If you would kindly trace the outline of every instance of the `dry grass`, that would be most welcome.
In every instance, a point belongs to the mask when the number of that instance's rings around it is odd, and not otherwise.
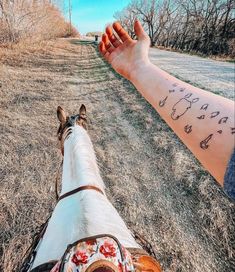
[[[60,37],[73,37],[79,34],[77,30],[66,21],[58,7],[59,5],[59,1],[55,1],[47,0],[40,1],[28,0],[29,1],[21,0],[14,1],[4,0],[0,0],[0,46],[10,46],[13,44],[21,43],[21,47],[26,41],[32,43],[37,43],[41,41],[48,40]]]
[[[234,218],[234,204],[229,201],[211,177],[199,164],[152,108],[136,91],[131,84],[117,75],[102,61],[93,45],[73,40],[61,40],[49,44],[45,50],[22,53],[20,58],[5,59],[0,66],[0,132],[0,170],[1,188],[0,192],[1,269],[6,272],[14,271],[37,228],[44,221],[55,205],[52,187],[61,157],[57,147],[56,134],[57,126],[56,109],[59,104],[72,113],[76,113],[81,103],[85,103],[92,122],[89,130],[98,158],[101,173],[107,186],[108,195],[130,228],[145,234],[146,238],[152,242],[158,257],[165,271],[199,272],[224,271],[235,271],[234,256],[235,251]]]

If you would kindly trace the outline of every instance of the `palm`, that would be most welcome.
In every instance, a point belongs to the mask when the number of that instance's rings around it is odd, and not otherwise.
[[[146,61],[148,56],[148,47],[145,43],[135,41],[131,41],[126,44],[124,43],[119,47],[121,48],[116,48],[116,50],[110,54],[110,62],[114,69],[123,76],[127,78],[128,79],[130,79],[130,73],[133,71],[140,61]]]
[[[101,44],[100,45],[100,50],[105,58],[112,66],[117,72],[126,78],[130,80],[130,75],[132,71],[136,69],[139,64],[144,62],[148,62],[148,57],[149,41],[148,37],[144,32],[141,25],[136,21],[135,29],[137,33],[136,33],[138,37],[138,41],[131,39],[125,30],[121,26],[120,24],[116,23],[113,25],[115,30],[119,37],[119,40],[114,36],[111,28],[109,26],[106,30],[106,34],[103,35]]]

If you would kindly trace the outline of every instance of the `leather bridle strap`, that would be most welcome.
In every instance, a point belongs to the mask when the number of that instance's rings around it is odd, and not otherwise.
[[[59,198],[58,183],[60,171],[61,167],[62,169],[63,162],[63,158],[61,162],[61,163],[57,171],[57,173],[55,181],[55,188],[56,200],[57,202]]]
[[[85,185],[87,186],[81,186],[75,189],[64,194],[58,198],[58,202],[66,197],[67,197],[78,192],[85,190],[94,190],[98,192],[99,192],[104,195],[104,192],[99,188],[95,186],[89,185]]]

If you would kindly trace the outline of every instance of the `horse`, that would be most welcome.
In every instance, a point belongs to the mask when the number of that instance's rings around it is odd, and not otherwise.
[[[63,158],[63,168],[61,192],[57,204],[39,241],[34,251],[35,255],[29,271],[66,271],[64,270],[56,270],[55,266],[65,253],[67,246],[84,239],[90,237],[99,239],[103,239],[115,237],[122,247],[135,257],[134,262],[138,270],[125,270],[128,271],[160,271],[160,266],[158,262],[149,255],[135,239],[123,220],[117,211],[108,199],[105,192],[105,186],[102,178],[100,174],[94,149],[90,138],[87,131],[87,123],[86,106],[82,104],[77,115],[69,116],[62,107],[58,106],[57,111],[57,116],[60,123],[57,135],[60,145]],[[112,269],[107,265],[99,270],[96,264],[96,269],[88,271],[125,271],[120,269],[118,270]],[[147,263],[148,270],[140,270],[144,262],[145,268]],[[87,257],[82,263],[88,262]],[[108,248],[107,252],[113,256]],[[142,258],[142,263],[137,261]],[[104,254],[104,246],[103,251],[99,251]],[[89,270],[80,270],[84,272]]]

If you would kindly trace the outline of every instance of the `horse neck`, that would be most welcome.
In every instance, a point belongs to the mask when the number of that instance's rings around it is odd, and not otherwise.
[[[70,191],[78,187],[88,185],[93,185],[98,187],[104,190],[104,184],[99,172],[95,154],[90,138],[85,129],[80,126],[76,126],[72,128],[72,132],[64,142],[64,159],[62,181],[62,194]]]

